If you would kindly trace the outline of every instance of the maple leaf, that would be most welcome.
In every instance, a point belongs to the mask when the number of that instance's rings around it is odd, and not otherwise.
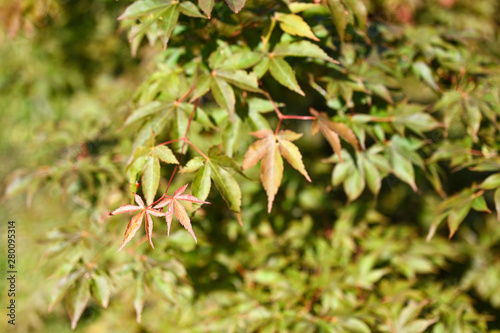
[[[312,125],[312,133],[313,135],[320,131],[325,138],[330,144],[334,151],[339,157],[340,161],[343,162],[341,155],[341,144],[340,140],[339,135],[345,140],[353,146],[356,150],[360,151],[359,143],[354,133],[348,126],[343,123],[331,121],[327,114],[324,112],[319,112],[310,107],[310,113],[316,118]]]
[[[152,241],[152,237],[153,223],[151,215],[158,216],[164,216],[164,213],[145,205],[141,197],[134,193],[135,200],[138,206],[134,205],[124,205],[109,213],[110,217],[111,216],[124,213],[128,213],[136,211],[140,211],[139,213],[132,217],[127,226],[123,242],[119,249],[116,251],[118,252],[133,238],[140,227],[142,223],[144,215],[146,218],[145,229],[150,245],[154,249]]]
[[[192,235],[197,243],[197,239],[192,228],[190,219],[186,210],[184,206],[180,204],[179,200],[189,201],[189,202],[205,204],[210,204],[210,202],[203,201],[199,200],[194,196],[189,194],[182,194],[185,190],[187,188],[188,184],[180,187],[174,192],[173,196],[167,196],[157,204],[154,208],[160,208],[164,207],[168,205],[165,215],[166,220],[168,228],[168,234],[169,236],[171,224],[174,214],[179,221],[190,234]]]
[[[280,131],[275,135],[270,129],[262,129],[250,134],[260,139],[251,145],[245,154],[242,168],[247,169],[253,166],[261,159],[261,181],[268,197],[268,212],[272,210],[272,205],[282,179],[283,173],[283,163],[282,156],[311,183],[311,180],[304,166],[299,149],[291,142],[298,139],[303,135],[289,130]]]

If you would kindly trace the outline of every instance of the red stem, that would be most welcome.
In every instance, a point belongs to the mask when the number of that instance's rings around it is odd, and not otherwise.
[[[178,139],[168,141],[159,145],[164,145],[175,142],[182,141],[183,142],[181,148],[181,154],[184,155],[183,152],[186,143],[190,144],[196,150],[203,156],[206,158],[208,157],[200,151],[197,147],[188,140],[187,135],[198,104],[198,99],[196,99],[193,104],[193,109],[190,115],[186,129],[183,137]],[[161,197],[150,205],[147,207],[151,207],[160,201],[165,198],[171,183],[178,169],[178,165],[176,165],[172,173],[168,183],[166,189]],[[179,103],[183,100],[191,93],[194,88],[194,85],[188,93],[187,93],[178,101]]]
[[[272,99],[270,95],[265,91],[263,91],[263,93],[268,99],[271,103],[273,108],[279,119],[279,121],[275,131],[275,135],[277,135],[281,126],[283,120],[286,119],[308,120],[313,120],[317,119],[313,116],[307,116],[289,115],[285,115],[280,111],[275,103]]]

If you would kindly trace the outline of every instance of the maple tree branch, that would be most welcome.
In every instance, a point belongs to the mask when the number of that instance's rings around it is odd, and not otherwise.
[[[279,109],[276,104],[271,97],[269,93],[264,90],[263,89],[263,93],[271,103],[272,106],[275,112],[279,119],[279,121],[275,131],[275,135],[277,135],[281,126],[283,120],[286,119],[307,120],[315,120],[316,118],[312,116],[308,116],[290,115],[284,115]]]
[[[166,145],[177,142],[183,140],[183,138],[181,138],[177,139],[171,140],[158,144],[158,146],[161,145]]]
[[[288,115],[282,115],[282,119],[290,119],[307,120],[314,120],[317,119],[313,116],[306,116]]]
[[[191,143],[187,137],[187,135],[189,131],[197,106],[199,98],[198,98],[194,101],[193,105],[193,109],[190,115],[186,129],[183,137],[173,141],[181,141],[183,142],[180,150],[181,151],[181,155],[184,156],[185,154],[183,153],[186,143],[190,144],[195,149],[206,158],[206,154],[205,156],[195,145]],[[151,206],[161,200],[165,197],[167,193],[171,183],[178,169],[178,165],[176,165],[172,173],[168,183],[166,189],[161,197],[156,201],[152,204],[149,206]]]
[[[207,155],[202,152],[197,146],[193,144],[190,140],[186,139],[186,141],[185,142],[191,146],[204,158],[208,160],[209,159]]]
[[[197,82],[194,82],[193,84],[188,91],[189,92],[186,92],[179,100],[178,99],[176,103],[180,104],[181,103],[191,94],[194,89],[195,89],[196,85]]]

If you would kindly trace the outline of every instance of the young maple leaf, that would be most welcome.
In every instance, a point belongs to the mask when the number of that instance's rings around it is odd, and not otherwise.
[[[154,208],[160,208],[164,207],[168,205],[165,215],[166,220],[168,228],[168,235],[169,235],[171,224],[174,214],[179,221],[192,236],[197,243],[197,239],[192,228],[190,219],[186,210],[183,205],[180,204],[179,200],[189,201],[189,202],[205,204],[209,204],[211,203],[199,200],[194,196],[189,194],[182,194],[185,190],[189,184],[187,184],[177,189],[172,196],[167,196],[157,204]]]
[[[339,157],[340,161],[343,162],[341,154],[341,144],[340,140],[339,135],[352,145],[355,149],[359,151],[359,143],[355,134],[348,126],[343,123],[331,121],[327,114],[324,112],[319,112],[310,107],[310,113],[316,118],[312,125],[312,134],[314,135],[320,130],[322,134],[330,144],[334,151]]]
[[[273,202],[281,182],[283,174],[283,163],[282,156],[311,183],[311,180],[304,166],[299,149],[291,142],[298,139],[303,135],[289,130],[279,131],[276,136],[270,129],[262,129],[250,134],[260,139],[251,145],[245,154],[242,168],[247,169],[253,166],[261,159],[261,181],[268,197],[268,212],[271,211]]]
[[[143,217],[146,216],[145,230],[150,244],[153,249],[152,237],[153,223],[152,219],[150,215],[159,216],[163,216],[166,214],[162,212],[145,205],[141,197],[134,193],[135,200],[138,206],[132,205],[126,205],[122,206],[115,210],[109,213],[110,216],[124,213],[128,213],[141,210],[140,212],[131,219],[127,226],[123,242],[117,252],[118,252],[133,238],[140,227],[142,223]]]

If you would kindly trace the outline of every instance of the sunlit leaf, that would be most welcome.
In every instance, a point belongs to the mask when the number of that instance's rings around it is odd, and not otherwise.
[[[303,96],[305,96],[304,92],[303,92],[298,83],[292,68],[283,58],[279,57],[273,57],[270,59],[270,63],[269,67],[271,75],[281,84]]]
[[[308,24],[304,21],[302,17],[294,14],[275,13],[276,20],[280,22],[280,26],[283,31],[295,36],[306,37],[317,41],[319,40],[313,33],[311,29]]]

